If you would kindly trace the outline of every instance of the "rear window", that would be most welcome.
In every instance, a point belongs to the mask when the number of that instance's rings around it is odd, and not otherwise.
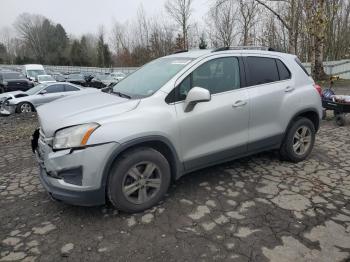
[[[310,75],[306,69],[298,58],[295,58],[296,63],[300,66],[303,71],[304,71],[309,77]]]
[[[7,80],[16,79],[24,79],[24,76],[21,74],[17,73],[13,72],[15,73],[3,73],[3,79],[9,79]]]
[[[275,59],[271,58],[261,57],[247,57],[246,61],[248,66],[250,75],[249,84],[251,86],[264,84],[279,81],[279,76],[278,69],[276,64]]]
[[[283,62],[278,59],[276,59],[276,61],[279,73],[280,79],[281,80],[286,80],[291,78],[291,74],[289,70],[285,65]]]

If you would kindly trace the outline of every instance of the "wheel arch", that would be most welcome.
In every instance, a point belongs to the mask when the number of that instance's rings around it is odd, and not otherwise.
[[[119,156],[128,151],[140,147],[147,147],[152,148],[160,152],[168,160],[171,170],[171,174],[173,181],[180,177],[183,170],[183,167],[179,159],[175,148],[172,144],[167,138],[160,136],[146,136],[148,137],[143,137],[135,139],[120,145],[117,149],[112,152],[108,159],[103,171],[102,186],[106,188],[107,183],[108,179],[109,173],[114,163],[118,160]]]
[[[22,104],[27,103],[31,106],[32,110],[32,112],[36,112],[36,108],[35,107],[31,102],[27,101],[23,101],[19,102],[16,106],[16,113],[21,113],[19,110],[19,108]]]
[[[320,124],[320,118],[319,114],[317,110],[313,108],[307,108],[296,113],[290,120],[286,130],[287,133],[287,131],[295,120],[300,117],[304,117],[310,120],[314,125],[316,132],[319,130]]]

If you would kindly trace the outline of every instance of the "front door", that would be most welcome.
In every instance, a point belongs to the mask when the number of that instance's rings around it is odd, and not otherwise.
[[[200,65],[177,86],[177,92],[178,101],[175,105],[179,126],[181,150],[182,156],[186,170],[192,170],[227,160],[243,154],[247,152],[249,114],[248,95],[246,90],[241,89],[239,61],[236,57],[227,56],[206,61]],[[197,103],[191,112],[184,112],[184,100],[188,92],[193,87],[201,87],[209,90],[211,94],[211,100],[208,102]]]

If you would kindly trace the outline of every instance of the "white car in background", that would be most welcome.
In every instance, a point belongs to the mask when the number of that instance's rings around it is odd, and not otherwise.
[[[27,113],[36,111],[36,107],[70,95],[77,95],[85,93],[96,92],[100,92],[99,90],[92,88],[87,88],[69,83],[63,82],[57,82],[55,83],[50,83],[40,84],[32,88],[25,92],[18,91],[5,93],[0,96],[0,106],[1,104],[0,113],[2,115],[10,115],[16,113]]]
[[[52,83],[58,82],[50,75],[37,75],[35,78],[36,85],[37,84]]]
[[[27,78],[33,81],[35,81],[35,78],[39,75],[46,75],[46,72],[43,66],[38,64],[26,64],[28,65],[23,65],[22,72]]]

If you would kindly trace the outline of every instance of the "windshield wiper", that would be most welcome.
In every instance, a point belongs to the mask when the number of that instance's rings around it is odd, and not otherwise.
[[[126,99],[131,99],[132,97],[126,94],[116,91],[112,91],[112,93],[117,95],[121,97],[128,98]]]

